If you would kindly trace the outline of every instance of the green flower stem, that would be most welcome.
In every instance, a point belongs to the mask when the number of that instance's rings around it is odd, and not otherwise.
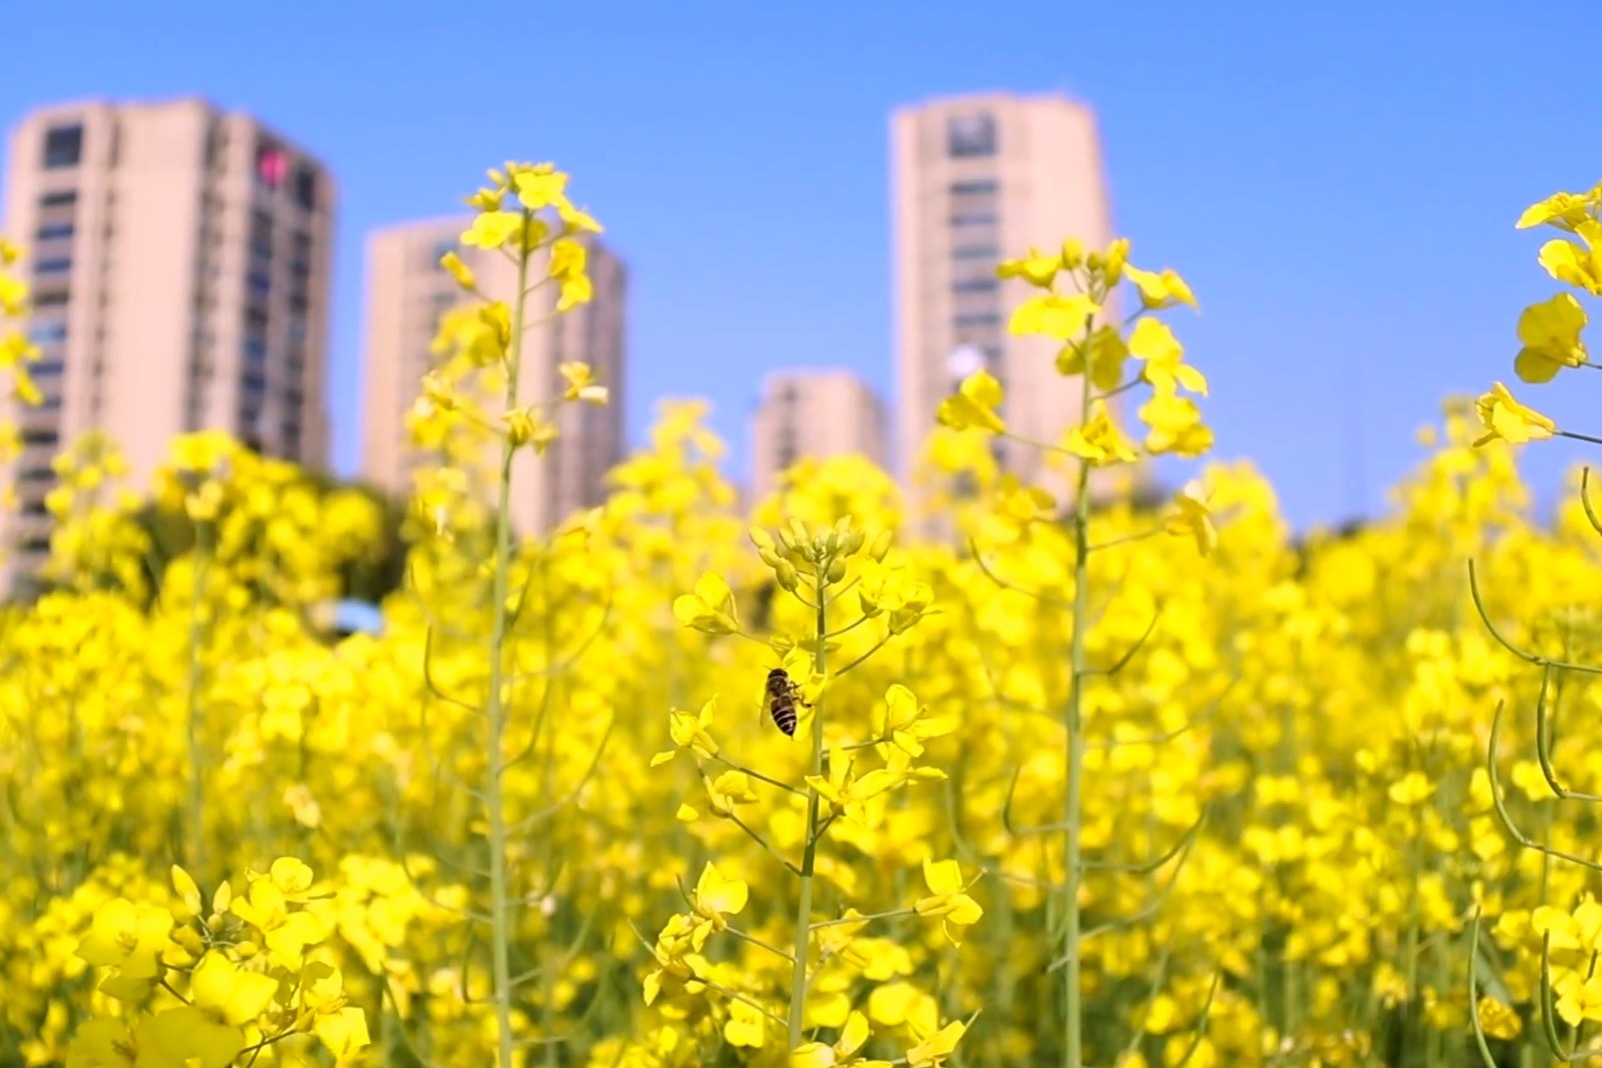
[[[827,603],[831,604],[835,602],[859,584],[860,580],[860,574],[853,577],[835,590],[827,599]]]
[[[1143,531],[1110,539],[1104,542],[1095,543],[1090,546],[1090,551],[1094,552],[1148,539],[1164,532],[1163,528],[1159,526],[1150,528]]]
[[[511,556],[510,521],[511,469],[516,449],[509,436],[503,439],[498,487],[493,565],[492,616],[488,694],[485,804],[489,823],[492,968],[499,1058],[497,1063],[504,1067],[513,1064],[513,1030],[509,949],[511,939],[506,851],[508,835],[504,810],[502,744],[508,717],[502,690]],[[508,360],[505,396],[508,411],[517,405],[529,264],[527,241],[531,224],[530,212],[524,211],[520,237],[522,251],[518,261],[518,286]]]
[[[827,639],[835,638],[850,632],[857,627],[868,621],[869,617],[865,615],[860,617],[854,622],[838,630],[831,632],[823,637]]]
[[[804,795],[804,791],[730,760],[720,754],[715,754],[710,758],[733,770],[743,773],[757,780],[799,796]]]
[[[195,558],[191,578],[191,590],[188,681],[187,685],[186,736],[190,773],[188,804],[186,864],[196,878],[206,879],[204,863],[204,786],[205,761],[200,733],[202,719],[201,694],[204,667],[202,653],[204,630],[201,619],[204,587],[211,551],[209,522],[201,521],[196,524]]]
[[[727,818],[737,826],[794,874],[800,875],[802,870],[782,854],[758,832],[742,821],[731,811]]]
[[[1083,1068],[1083,1025],[1082,1021],[1079,892],[1082,879],[1081,846],[1082,778],[1084,755],[1084,742],[1081,709],[1083,683],[1087,673],[1085,628],[1089,613],[1088,596],[1090,543],[1088,538],[1090,461],[1079,457],[1074,512],[1075,567],[1070,652],[1071,678],[1064,723],[1067,736],[1066,778],[1064,808],[1065,849],[1063,938],[1064,984],[1064,1064],[1069,1068]],[[1081,375],[1081,423],[1089,418],[1091,384],[1088,375]]]
[[[694,980],[709,989],[730,999],[747,1005],[755,1009],[774,1024],[785,1024],[783,1020],[759,1002],[748,996],[722,986],[696,973],[692,969],[691,974]]]
[[[1602,438],[1587,435],[1568,431],[1559,430],[1555,432],[1556,436],[1564,437],[1570,439],[1588,443],[1602,445]]]
[[[843,675],[866,661],[887,644],[894,635],[887,634],[860,656],[836,672],[836,676]],[[821,665],[824,655],[821,644],[817,656],[817,663]],[[818,614],[821,621],[823,613],[821,609]],[[821,673],[822,667],[816,669]]]
[[[1096,395],[1091,399],[1099,401],[1105,401],[1129,391],[1144,383],[1145,379],[1143,375],[1134,379],[1129,380],[1113,388]]]
[[[774,946],[763,940],[748,934],[732,926],[727,926],[725,930],[738,939],[763,949],[782,959],[793,962],[794,958],[791,954]]]
[[[788,1021],[789,1050],[801,1046],[807,985],[807,965],[812,927],[811,918],[812,895],[816,856],[819,794],[816,788],[809,785],[806,842],[800,874],[800,886],[795,936],[794,963]],[[820,561],[816,583],[816,633],[818,637],[814,654],[814,673],[821,678],[826,674],[826,644],[822,637],[827,633],[824,567]],[[823,698],[820,694],[813,709],[812,720],[812,776],[825,776],[823,741]]]
[[[917,910],[913,908],[905,908],[885,912],[838,918],[833,920],[820,921],[811,925],[816,929],[833,926],[866,923],[872,921],[912,916],[917,914]]]

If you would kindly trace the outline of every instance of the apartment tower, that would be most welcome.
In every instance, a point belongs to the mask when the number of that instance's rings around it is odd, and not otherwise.
[[[129,460],[131,487],[143,493],[176,434],[209,429],[226,430],[261,453],[319,467],[325,464],[328,433],[324,394],[336,186],[325,167],[310,154],[248,115],[220,110],[200,99],[144,103],[83,102],[45,107],[28,115],[10,132],[3,231],[29,250],[21,266],[34,291],[27,330],[43,356],[31,370],[45,399],[41,406],[11,410],[22,430],[25,451],[12,467],[21,510],[5,517],[5,584],[35,571],[47,550],[50,524],[43,501],[54,481],[50,460],[83,433],[95,428],[108,433]]]
[[[869,385],[855,374],[842,370],[809,369],[774,372],[764,380],[761,399],[751,419],[751,501],[759,501],[778,488],[780,474],[803,456],[821,459],[842,455],[860,455],[881,466],[885,461],[885,415],[881,402]]]
[[[480,293],[512,303],[517,285],[516,266],[500,253],[461,246],[458,238],[472,224],[471,216],[400,224],[374,232],[368,242],[364,338],[362,472],[366,480],[400,497],[412,492],[414,470],[430,458],[412,445],[405,416],[419,396],[422,376],[440,359],[432,350],[441,317],[454,306],[477,299],[464,294],[439,262],[446,251],[455,251],[474,273]],[[605,498],[605,474],[622,459],[625,373],[625,317],[627,278],[625,266],[596,239],[588,238],[587,269],[595,288],[592,301],[553,317],[556,286],[544,286],[531,293],[521,358],[520,399],[525,404],[560,395],[564,386],[556,367],[569,360],[587,363],[610,393],[607,405],[565,404],[558,410],[559,439],[541,457],[524,450],[513,463],[512,521],[519,534],[538,535],[579,509],[594,506]]]
[[[1046,252],[1058,250],[1065,238],[1079,238],[1092,248],[1103,248],[1112,238],[1108,197],[1095,118],[1088,107],[1063,97],[992,93],[941,99],[897,110],[891,120],[891,162],[896,392],[896,461],[916,501],[925,487],[918,463],[941,401],[969,374],[986,367],[1004,386],[1003,417],[1020,435],[1054,441],[1079,414],[1080,385],[1054,371],[1056,345],[1050,339],[1011,337],[1005,331],[1010,312],[1030,291],[1022,280],[998,281],[995,271],[1000,260],[1022,256],[1032,244]],[[1045,468],[1039,450],[998,439],[992,449],[1003,468],[1066,497],[1067,478]]]

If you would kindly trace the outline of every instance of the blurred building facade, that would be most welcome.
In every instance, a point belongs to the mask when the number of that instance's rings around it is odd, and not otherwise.
[[[441,317],[451,308],[477,299],[464,294],[439,261],[446,251],[455,251],[475,275],[479,292],[512,305],[517,285],[517,267],[501,253],[461,246],[459,237],[473,222],[469,216],[397,224],[372,233],[367,243],[362,396],[363,418],[361,466],[363,479],[401,498],[412,492],[414,472],[429,456],[413,446],[405,417],[419,396],[422,377],[440,360],[433,347]],[[512,521],[519,534],[534,535],[546,531],[577,510],[599,504],[606,495],[605,475],[622,457],[624,442],[627,276],[624,263],[592,237],[587,243],[587,271],[593,282],[594,299],[561,315],[553,315],[556,285],[539,286],[530,294],[521,358],[519,398],[523,405],[561,395],[564,385],[556,368],[564,361],[589,363],[598,382],[610,390],[607,405],[563,404],[556,413],[560,438],[540,457],[525,449],[513,460]],[[498,448],[485,464],[498,464]],[[543,277],[543,267],[535,266],[535,277]]]
[[[938,406],[968,374],[985,367],[1005,388],[1002,416],[1017,433],[1039,440],[1056,440],[1080,412],[1080,382],[1060,376],[1053,366],[1060,342],[1007,335],[1009,313],[1031,292],[1024,281],[996,278],[999,261],[1023,256],[1031,245],[1051,254],[1068,238],[1079,238],[1090,248],[1104,248],[1114,235],[1096,119],[1089,107],[1058,95],[1026,96],[992,93],[940,99],[896,110],[891,117],[891,171],[894,352],[896,407],[895,462],[915,502],[932,487],[919,469],[923,445],[935,426]],[[1067,476],[1045,468],[1040,450],[995,439],[992,451],[1002,468],[1067,498]]]
[[[200,98],[147,103],[91,101],[48,106],[28,114],[9,134],[3,231],[29,251],[21,267],[33,290],[27,330],[43,356],[31,370],[45,400],[35,409],[11,405],[23,435],[24,451],[11,470],[20,500],[18,513],[6,516],[4,582],[35,571],[46,551],[50,526],[43,499],[54,483],[50,459],[91,428],[107,432],[128,459],[131,487],[142,492],[177,434],[206,429],[225,430],[264,454],[324,467],[329,446],[325,388],[336,186],[321,161],[249,115],[222,111]]]
[[[778,488],[780,474],[802,457],[823,458],[856,453],[882,466],[885,462],[886,420],[881,400],[862,378],[846,370],[806,369],[775,372],[765,377],[759,402],[750,420],[751,480],[748,501],[754,505]]]

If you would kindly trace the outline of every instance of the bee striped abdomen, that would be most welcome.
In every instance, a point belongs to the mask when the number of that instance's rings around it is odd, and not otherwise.
[[[781,667],[770,670],[767,680],[766,687],[769,714],[780,731],[790,738],[794,736],[798,719],[796,705],[799,695],[798,688]]]

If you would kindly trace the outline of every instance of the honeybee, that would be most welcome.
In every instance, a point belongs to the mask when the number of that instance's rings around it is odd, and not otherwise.
[[[802,695],[800,688],[781,667],[770,670],[766,680],[765,691],[769,715],[779,730],[787,736],[793,737],[797,726],[797,702],[807,707],[811,707]]]

